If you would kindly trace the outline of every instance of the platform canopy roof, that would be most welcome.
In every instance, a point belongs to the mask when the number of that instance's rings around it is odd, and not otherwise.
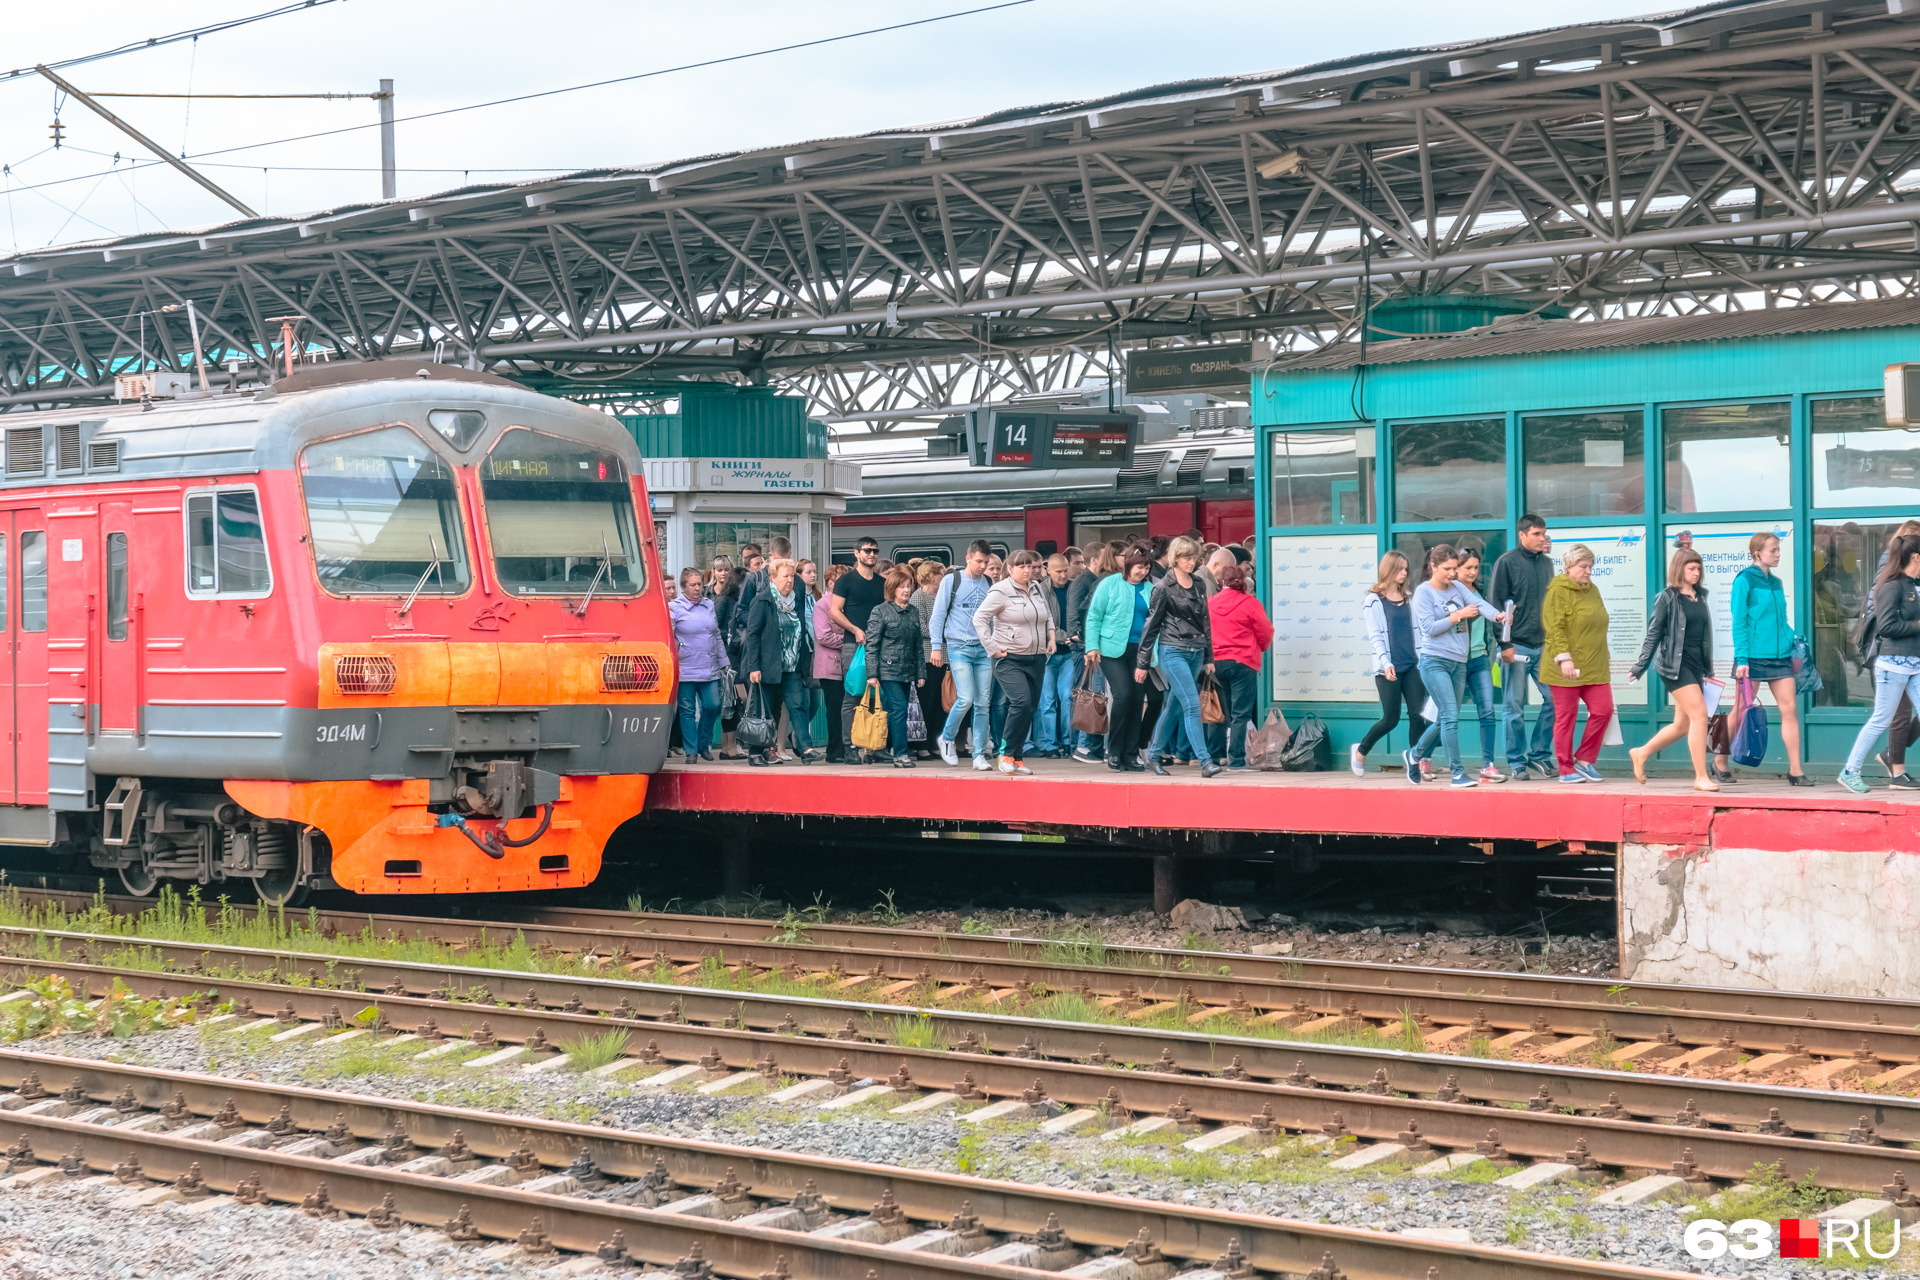
[[[0,406],[64,404],[111,396],[116,373],[187,366],[192,350],[180,301],[195,300],[211,362],[267,371],[287,315],[308,358],[359,360],[434,353],[569,395],[621,404],[656,402],[686,378],[766,383],[803,394],[842,430],[907,430],[950,407],[1081,385],[1130,348],[1254,337],[1286,360],[1358,334],[1362,305],[1429,295],[1484,305],[1494,329],[1564,314],[1578,320],[1810,305],[1907,295],[1917,285],[1920,151],[1920,0],[1736,0],[1676,12],[1154,87],[1097,100],[1040,104],[968,119],[676,161],[65,246],[0,258]]]

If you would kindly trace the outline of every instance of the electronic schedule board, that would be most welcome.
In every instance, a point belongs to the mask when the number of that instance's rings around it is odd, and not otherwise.
[[[1129,414],[1059,414],[995,409],[989,416],[989,430],[983,460],[988,466],[1045,469],[1087,467],[1098,469],[1130,466],[1140,420]]]

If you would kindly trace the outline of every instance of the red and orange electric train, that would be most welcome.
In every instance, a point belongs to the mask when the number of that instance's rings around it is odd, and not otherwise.
[[[614,419],[485,374],[422,361],[309,368],[267,388],[0,418],[0,681],[10,712],[0,770],[0,843],[47,849],[49,866],[100,868],[140,895],[171,879],[213,886],[249,880],[262,900],[285,903],[317,887],[372,893],[486,892],[585,885],[595,877],[609,833],[638,810],[667,749],[674,653],[635,445]]]

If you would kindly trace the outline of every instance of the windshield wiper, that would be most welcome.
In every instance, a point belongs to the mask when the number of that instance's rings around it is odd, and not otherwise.
[[[430,575],[439,578],[440,584],[444,588],[444,579],[439,577],[441,561],[440,554],[434,535],[429,531],[428,537],[431,560],[397,612],[396,617],[407,617]]]
[[[576,607],[571,607],[571,612],[578,617],[584,617],[588,606],[602,580],[610,571],[612,560],[609,546],[603,533],[603,554],[600,559],[599,566],[586,594]]]

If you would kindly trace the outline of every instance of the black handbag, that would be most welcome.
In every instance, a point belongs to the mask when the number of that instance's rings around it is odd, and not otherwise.
[[[736,732],[736,740],[740,746],[753,753],[765,753],[773,746],[776,734],[776,721],[770,711],[768,698],[764,684],[756,682],[749,685],[745,712],[739,722]]]

